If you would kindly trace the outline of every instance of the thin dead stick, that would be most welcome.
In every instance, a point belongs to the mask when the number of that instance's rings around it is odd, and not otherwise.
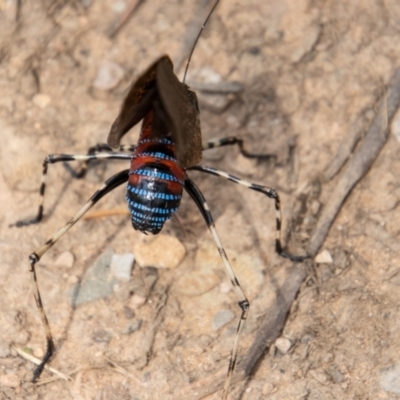
[[[12,344],[12,348],[23,358],[35,364],[35,365],[39,365],[42,361],[32,355],[13,345]],[[47,365],[45,365],[45,369],[51,372],[56,375],[60,378],[64,380],[72,380],[72,378]]]
[[[365,131],[365,119],[366,119],[365,115],[366,111],[371,111],[368,109],[357,117],[356,121],[351,125],[349,133],[343,136],[343,137],[336,152],[335,156],[330,162],[327,168],[323,173],[322,177],[324,182],[328,182],[336,176],[351,156],[354,149]]]
[[[290,309],[300,289],[301,285],[307,276],[307,270],[305,264],[297,264],[288,271],[288,276],[282,286],[277,291],[275,300],[272,306],[266,311],[264,320],[257,332],[255,340],[247,353],[240,368],[244,373],[245,377],[251,375],[262,356],[265,352],[275,341],[281,333],[284,327]]]
[[[386,95],[383,99],[382,104],[369,129],[358,148],[349,162],[346,169],[337,184],[322,212],[314,233],[311,238],[309,247],[308,254],[315,255],[323,243],[334,220],[347,196],[360,179],[366,174],[376,159],[387,140],[390,123],[400,105],[400,67],[395,72],[388,87]]]

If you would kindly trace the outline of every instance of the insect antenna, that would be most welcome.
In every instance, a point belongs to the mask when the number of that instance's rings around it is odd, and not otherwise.
[[[199,39],[209,19],[213,13],[219,2],[219,0],[217,0],[213,6],[202,26],[195,40],[188,57],[182,82],[183,83],[185,83],[188,70],[191,59]]]

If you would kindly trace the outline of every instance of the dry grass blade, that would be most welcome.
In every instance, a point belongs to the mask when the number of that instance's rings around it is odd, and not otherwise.
[[[16,347],[17,346],[12,345],[12,348],[23,358],[35,364],[35,365],[39,365],[42,361],[21,349]],[[56,375],[61,379],[66,380],[71,380],[73,379],[69,376],[64,374],[53,368],[48,366],[49,365],[45,365],[45,369],[51,372]],[[41,385],[42,382],[37,383]],[[53,381],[53,379],[50,380]],[[48,383],[47,380],[46,383]]]

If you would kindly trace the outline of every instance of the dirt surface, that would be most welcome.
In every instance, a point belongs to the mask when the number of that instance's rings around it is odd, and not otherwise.
[[[134,268],[130,282],[116,285],[111,296],[72,308],[71,292],[100,254],[110,248],[117,253],[132,252],[144,236],[132,230],[128,215],[81,221],[45,255],[37,267],[41,292],[57,348],[50,366],[72,377],[70,381],[58,379],[42,385],[30,384],[34,364],[19,357],[10,345],[26,349],[39,358],[43,355],[45,338],[30,286],[28,255],[71,218],[108,176],[127,167],[122,161],[96,165],[83,180],[74,180],[61,165],[49,166],[44,223],[24,228],[9,228],[9,224],[36,214],[42,159],[52,153],[85,154],[89,146],[105,141],[129,83],[159,56],[168,53],[175,62],[186,59],[187,51],[205,16],[205,5],[197,1],[144,1],[111,40],[108,33],[128,5],[129,1],[0,1],[0,205],[0,278],[0,397],[6,399],[196,399],[208,391],[210,400],[221,396],[211,391],[223,382],[240,311],[233,290],[227,291],[223,265],[198,210],[186,195],[176,218],[165,224],[164,233],[178,238],[186,248],[186,257],[176,269]],[[400,64],[400,3],[395,0],[351,2],[345,0],[276,2],[271,0],[221,1],[195,50],[187,81],[191,85],[237,81],[244,87],[240,94],[199,93],[203,139],[236,135],[243,137],[250,151],[277,154],[276,161],[260,162],[244,159],[235,148],[220,149],[204,156],[203,163],[277,189],[282,197],[285,236],[293,253],[305,254],[323,206],[327,203],[343,170],[329,180],[323,177],[340,146],[357,133],[362,138],[385,97],[385,87]],[[400,116],[396,116],[385,146],[369,171],[347,198],[321,249],[330,251],[333,263],[304,263],[307,275],[281,334],[292,346],[285,355],[273,347],[261,357],[250,377],[234,384],[231,399],[400,399],[400,376],[396,375],[388,386],[386,372],[400,361],[400,280],[399,276]],[[198,183],[208,202],[222,240],[252,305],[241,343],[238,371],[243,364],[270,306],[294,266],[274,253],[275,224],[273,202],[256,193],[220,179],[195,172],[189,175]],[[108,61],[124,69],[121,79],[107,90],[98,87],[97,72]],[[122,187],[103,199],[96,210],[111,210],[126,207]],[[233,310],[236,318],[216,330],[215,317]],[[73,253],[74,265],[67,267],[56,262],[65,251]],[[133,144],[137,139],[137,128],[123,139]],[[135,298],[146,298],[146,303],[138,308]],[[183,77],[184,60],[176,73]],[[46,371],[42,378],[54,377]],[[134,323],[137,329],[126,332]]]

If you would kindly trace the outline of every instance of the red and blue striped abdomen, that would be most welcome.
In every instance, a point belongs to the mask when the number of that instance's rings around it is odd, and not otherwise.
[[[175,156],[175,145],[168,139],[142,139],[142,135],[138,145],[135,150],[132,158],[126,197],[131,215],[132,224],[134,229],[155,234],[160,232],[165,222],[169,219],[179,206],[182,195],[185,176],[185,170],[178,166]]]

